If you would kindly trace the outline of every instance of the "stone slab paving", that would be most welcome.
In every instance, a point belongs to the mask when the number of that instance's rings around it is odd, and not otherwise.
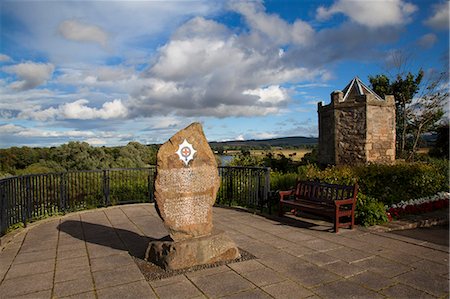
[[[449,298],[448,246],[428,246],[429,243],[389,233],[362,229],[348,230],[342,229],[339,234],[330,233],[331,224],[298,223],[304,220],[268,218],[232,209],[214,208],[215,227],[227,231],[240,247],[254,255],[254,259],[147,282],[133,259],[143,257],[148,242],[165,236],[167,233],[152,204],[139,204],[112,207],[76,213],[39,222],[4,238],[0,255],[0,298],[340,298]]]

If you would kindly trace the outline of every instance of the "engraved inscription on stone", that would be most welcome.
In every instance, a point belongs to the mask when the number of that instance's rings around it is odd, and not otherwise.
[[[168,200],[164,202],[164,209],[166,212],[166,217],[173,221],[176,227],[181,227],[186,225],[199,224],[208,222],[208,212],[210,208],[208,201],[208,196],[204,195],[200,195],[198,196],[183,197],[175,201]]]
[[[216,185],[216,178],[210,174],[216,172],[217,172],[217,168],[213,166],[201,166],[194,169],[190,168],[185,168],[179,169],[175,172],[171,170],[158,170],[159,178],[159,182],[160,188],[162,192],[167,192],[174,189],[180,193],[192,192],[194,190],[197,192],[202,192],[215,187]]]

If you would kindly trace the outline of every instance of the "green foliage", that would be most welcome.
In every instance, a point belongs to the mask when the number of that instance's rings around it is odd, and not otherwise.
[[[430,156],[438,158],[444,158],[448,160],[449,158],[449,124],[447,123],[438,127],[436,131],[437,132],[437,136],[434,147],[430,150]]]
[[[315,165],[309,164],[310,165],[300,166],[298,169],[300,179],[305,180],[317,180],[328,183],[332,184],[353,185],[357,180],[355,173],[353,168],[349,166],[339,166],[341,167],[334,166],[321,170]]]
[[[20,169],[15,173],[18,175],[33,174],[48,173],[63,172],[66,170],[56,162],[54,161],[41,160],[40,162],[31,164],[24,169]]]
[[[355,220],[357,223],[367,227],[370,226],[384,223],[388,221],[384,204],[371,197],[365,195],[361,193],[358,194],[356,209],[355,214]]]
[[[251,155],[250,152],[243,152],[233,158],[233,159],[229,164],[229,166],[261,166],[261,159],[258,157]]]
[[[365,166],[355,167],[355,174],[359,179],[358,181],[362,192],[367,195],[373,197],[387,205],[390,205],[401,201],[433,195],[441,191],[448,190],[448,162],[434,161],[436,162],[424,163],[420,162],[412,163],[398,163],[394,165],[388,165],[372,164]]]
[[[284,173],[293,172],[294,172],[298,165],[298,163],[293,161],[291,157],[287,157],[283,154],[277,154],[276,156],[271,153],[268,153],[263,159],[262,164],[267,167],[270,167],[272,170]]]
[[[0,171],[0,179],[7,178],[13,176],[12,174],[8,173],[9,172]]]
[[[312,147],[312,151],[308,153],[306,153],[302,159],[301,158],[302,163],[307,164],[317,164],[318,162],[318,151],[317,146],[313,146],[315,147]]]
[[[298,178],[298,174],[294,173],[289,173],[271,172],[270,177],[270,185],[271,190],[289,190],[295,187],[296,182]]]
[[[94,147],[84,142],[70,142],[57,147],[45,148],[14,147],[7,149],[0,149],[0,172],[16,175],[39,173],[59,172],[77,170],[91,170],[113,168],[132,168],[145,167],[156,164],[156,158],[157,146],[146,146],[135,142],[131,142],[123,147]]]

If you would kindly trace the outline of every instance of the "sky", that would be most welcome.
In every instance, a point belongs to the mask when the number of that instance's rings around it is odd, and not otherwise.
[[[84,141],[95,146],[114,146],[136,141],[144,144],[163,143],[179,130],[194,122],[201,122],[209,141],[261,139],[291,136],[318,136],[317,102],[329,103],[331,91],[342,89],[356,76],[369,85],[368,75],[394,74],[393,63],[400,57],[408,57],[403,68],[416,73],[421,68],[428,74],[449,68],[449,2],[420,0],[346,0],[316,1],[312,0],[244,1],[41,1],[2,0],[0,7],[0,147],[23,146],[55,146],[72,141]]]

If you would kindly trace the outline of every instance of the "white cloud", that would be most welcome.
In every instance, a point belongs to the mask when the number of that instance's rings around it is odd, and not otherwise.
[[[445,0],[440,3],[433,6],[433,15],[431,16],[426,20],[424,22],[426,25],[434,29],[441,30],[449,30],[449,4],[448,0]]]
[[[23,145],[34,146],[38,146],[43,144],[52,145],[57,145],[75,140],[80,141],[85,141],[93,145],[102,145],[106,144],[111,145],[115,145],[122,144],[134,139],[134,135],[115,131],[113,132],[109,131],[78,129],[49,129],[41,127],[25,127],[21,125],[18,125],[11,123],[0,125],[0,139],[12,145],[25,146]]]
[[[152,130],[171,129],[180,125],[182,122],[180,119],[172,116],[167,116],[169,117],[153,117],[151,120],[152,123],[150,127],[151,131]]]
[[[23,137],[82,137],[90,137],[95,136],[95,133],[91,131],[82,131],[74,130],[62,131],[48,130],[44,130],[33,128],[28,128],[11,124],[7,124],[3,125],[0,125],[0,129],[1,135],[15,134],[15,135]]]
[[[111,102],[105,102],[100,109],[87,106],[89,100],[81,99],[74,102],[62,104],[56,108],[52,107],[43,110],[37,109],[30,109],[24,110],[18,114],[18,118],[31,119],[41,121],[45,121],[53,119],[76,119],[80,120],[99,119],[116,119],[125,118],[128,112],[126,107],[125,107],[120,99],[116,99]]]
[[[25,62],[19,64],[8,66],[3,67],[2,70],[6,72],[11,74],[15,74],[20,80],[11,83],[10,87],[16,90],[24,90],[31,89],[38,86],[43,84],[50,79],[52,75],[55,68],[53,64],[49,63],[44,64],[44,63]]]
[[[221,3],[205,0],[195,1],[110,1],[106,2],[100,1],[10,1],[2,2],[2,13],[15,19],[25,30],[27,34],[11,34],[11,38],[15,44],[19,44],[27,51],[37,53],[44,53],[54,64],[66,66],[70,63],[97,63],[119,53],[124,60],[142,63],[144,58],[146,63],[151,55],[148,50],[149,44],[166,37],[184,21],[195,15],[204,16],[222,8]],[[98,45],[107,45],[108,51]],[[79,42],[67,42],[67,38]],[[60,25],[63,32],[58,34]]]
[[[257,139],[269,139],[277,137],[277,134],[272,132],[262,132],[260,133],[255,133],[253,134],[256,140]]]
[[[12,60],[9,56],[4,54],[0,54],[0,62],[7,62]]]
[[[113,100],[112,102],[105,102],[100,109],[89,107],[85,105],[90,101],[82,99],[72,103],[68,103],[61,106],[60,109],[64,117],[68,119],[94,119],[98,118],[102,119],[121,118],[126,117],[127,113],[127,109],[122,103],[120,99]]]
[[[425,48],[431,48],[437,41],[437,36],[433,33],[429,33],[424,35],[417,40],[417,44],[422,47]]]
[[[380,0],[366,1],[344,0],[337,0],[332,6],[328,7],[321,6],[317,9],[316,16],[318,20],[326,20],[335,14],[341,13],[347,15],[352,21],[370,28],[377,28],[387,26],[403,25],[409,22],[412,14],[417,10],[417,6],[402,0]]]
[[[321,68],[306,68],[301,66],[302,60],[294,63],[284,60],[284,55],[279,55],[280,49],[277,40],[269,40],[265,39],[249,41],[250,36],[267,34],[255,29],[249,33],[236,34],[223,25],[212,20],[197,17],[187,22],[177,30],[169,41],[160,48],[155,62],[143,75],[141,88],[131,93],[132,98],[129,107],[132,115],[149,116],[153,115],[212,116],[218,117],[264,115],[279,112],[291,99],[281,84],[306,80],[313,80],[325,73]],[[276,16],[278,22],[283,22],[289,36],[293,36],[296,27],[288,24]],[[258,16],[265,17],[265,12],[258,11]],[[291,37],[288,42],[295,43]],[[250,6],[257,5],[251,2]]]
[[[307,43],[312,38],[314,31],[310,25],[302,20],[298,19],[292,24],[287,23],[277,15],[271,14],[267,14],[263,5],[256,2],[233,1],[229,4],[231,9],[238,12],[244,16],[247,22],[253,30],[255,32],[262,34],[265,38],[269,38],[273,42],[278,45],[290,44],[292,43],[301,45]]]
[[[87,138],[89,139],[85,139],[84,141],[91,145],[103,145],[107,144],[107,141],[103,139],[99,138]]]
[[[279,87],[281,86],[277,85],[273,85],[266,88],[260,88],[252,90],[247,90],[243,91],[244,96],[245,95],[253,95],[258,97],[258,101],[264,103],[272,103],[274,104],[285,101],[288,99],[288,95],[285,89]]]
[[[66,20],[61,23],[58,28],[59,33],[66,39],[75,41],[80,42],[93,42],[98,44],[102,46],[102,47],[106,47],[108,39],[108,34],[101,28],[99,26],[83,23],[76,20]]]
[[[235,139],[235,140],[240,141],[244,141],[245,139],[244,135],[242,134],[238,135]]]
[[[58,13],[47,14],[42,12],[42,7],[28,20],[21,19],[32,33],[34,49],[48,54],[49,60],[58,65],[58,71],[50,83],[58,87],[47,94],[37,93],[38,89],[25,91],[18,97],[7,88],[0,88],[0,109],[12,109],[17,111],[5,111],[3,115],[41,121],[54,121],[67,127],[75,127],[80,130],[115,124],[131,123],[139,119],[149,121],[140,127],[163,134],[184,123],[186,119],[196,119],[200,117],[261,116],[284,113],[290,102],[291,86],[299,93],[310,86],[322,83],[330,78],[330,72],[324,68],[332,67],[334,62],[350,57],[356,59],[372,59],[375,52],[387,43],[396,40],[396,28],[373,29],[346,22],[335,28],[327,28],[317,32],[310,26],[299,19],[288,22],[276,15],[267,13],[262,5],[256,2],[233,2],[229,7],[240,14],[249,27],[241,32],[216,21],[200,17],[187,20],[191,14],[205,15],[212,11],[209,2],[200,3],[196,1],[164,5],[158,2],[133,2],[128,6],[115,1],[109,6],[86,3],[87,9],[82,9],[76,4],[68,8],[67,4],[56,2],[52,4]],[[75,17],[92,30],[89,24],[98,24],[97,29],[106,28],[111,35],[93,34],[91,40],[86,40],[81,33],[71,40],[92,41],[88,44],[68,42],[56,33],[52,35],[64,21]],[[156,49],[151,43],[155,34],[167,31],[164,26],[177,29],[170,38]],[[173,17],[173,22],[154,19],[163,17],[150,9],[146,5],[169,11],[163,19]],[[96,45],[104,42],[111,51],[108,56]],[[23,7],[18,4],[8,4],[30,11],[30,7],[41,7],[33,1],[30,6]],[[102,65],[107,57],[119,64],[113,66]],[[366,51],[359,51],[362,40],[366,46]],[[73,93],[77,94],[76,99],[90,99],[74,101]],[[121,99],[104,103],[105,99]],[[96,9],[100,9],[98,14],[90,14]],[[184,8],[185,12],[180,11],[177,5]],[[136,49],[145,55],[135,54]],[[23,14],[18,10],[13,10],[17,14]],[[67,86],[71,92],[65,92]]]

